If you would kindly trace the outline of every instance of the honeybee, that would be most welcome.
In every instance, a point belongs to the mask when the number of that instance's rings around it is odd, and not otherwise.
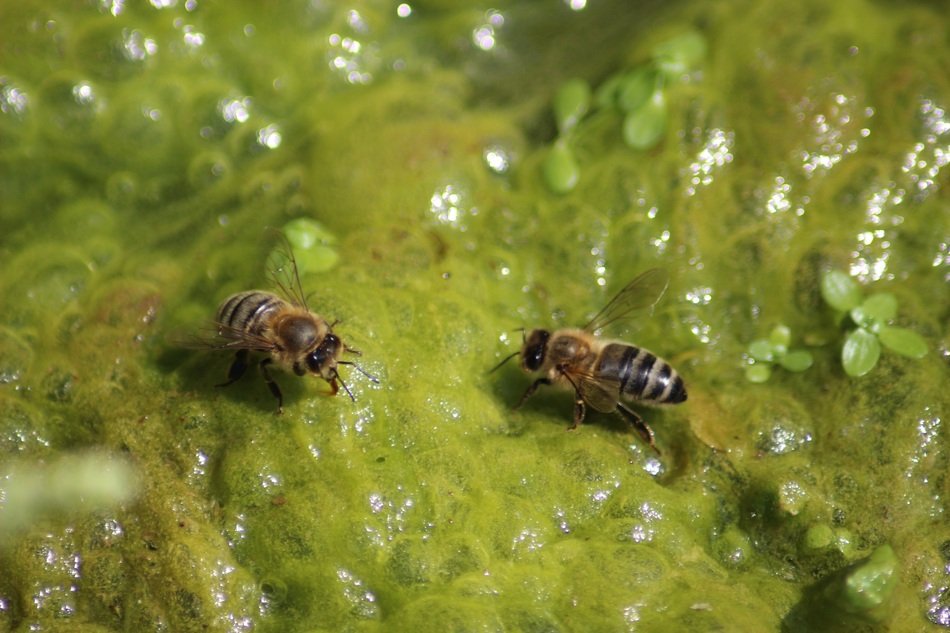
[[[225,387],[239,380],[246,372],[251,351],[268,354],[259,363],[259,369],[272,394],[278,402],[277,414],[283,411],[283,397],[280,387],[270,374],[269,368],[272,364],[301,377],[309,373],[320,377],[330,385],[330,395],[335,395],[341,386],[353,402],[355,397],[339,374],[338,365],[351,365],[376,384],[378,379],[365,371],[355,363],[341,358],[344,353],[360,356],[360,351],[346,345],[332,330],[333,325],[322,317],[310,311],[301,285],[296,261],[291,247],[285,238],[283,249],[276,252],[284,262],[274,268],[272,280],[280,294],[262,290],[251,290],[233,294],[223,301],[216,312],[214,340],[209,343],[211,348],[237,351],[228,372],[228,380],[215,386]]]
[[[582,329],[532,330],[524,337],[521,349],[502,360],[492,371],[496,370],[512,358],[519,355],[522,369],[529,373],[542,373],[527,389],[515,407],[519,407],[543,385],[552,385],[575,390],[574,420],[569,428],[573,429],[584,420],[588,406],[597,411],[606,413],[617,412],[631,423],[643,440],[659,454],[651,427],[622,401],[634,401],[653,405],[682,403],[688,398],[683,379],[670,364],[647,350],[622,341],[600,339],[597,332],[634,311],[655,305],[665,291],[669,281],[668,274],[660,269],[650,269],[631,281]]]

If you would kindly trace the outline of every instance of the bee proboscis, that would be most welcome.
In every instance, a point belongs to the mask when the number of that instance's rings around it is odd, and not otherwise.
[[[616,412],[630,422],[644,440],[658,453],[653,431],[640,415],[626,405],[624,401],[658,405],[680,403],[688,399],[683,379],[670,364],[646,349],[622,341],[599,338],[597,332],[637,310],[654,306],[666,290],[669,280],[668,274],[662,269],[650,269],[632,280],[582,329],[567,328],[558,330],[534,329],[525,335],[521,349],[502,360],[492,371],[519,354],[521,366],[527,373],[542,373],[525,391],[515,408],[519,407],[543,385],[552,385],[575,390],[575,402],[572,429],[584,421],[588,407],[603,413]]]
[[[284,248],[278,251],[284,262],[273,270],[272,279],[278,292],[252,290],[236,293],[226,298],[220,305],[216,313],[213,339],[206,345],[216,349],[236,351],[235,357],[229,369],[228,380],[215,386],[222,387],[232,384],[241,378],[247,369],[251,352],[259,352],[266,355],[259,363],[259,369],[272,394],[278,402],[278,414],[283,411],[283,396],[279,386],[270,374],[269,367],[274,365],[302,377],[309,373],[320,377],[330,385],[330,394],[335,395],[341,386],[353,402],[355,397],[338,372],[338,365],[351,365],[372,381],[378,383],[377,378],[366,372],[355,363],[341,358],[344,353],[360,356],[360,352],[344,343],[333,331],[334,324],[310,310],[301,285],[296,261],[290,244],[284,238]]]

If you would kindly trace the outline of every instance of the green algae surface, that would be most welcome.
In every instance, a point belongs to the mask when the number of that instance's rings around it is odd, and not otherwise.
[[[0,16],[0,631],[925,631],[950,627],[950,529],[947,518],[950,313],[950,76],[950,20],[938,3],[804,2],[631,3],[257,2],[5,2]],[[487,370],[521,344],[519,328],[581,326],[628,280],[652,266],[669,270],[671,286],[655,310],[609,332],[660,353],[685,377],[689,402],[641,412],[657,433],[658,457],[616,416],[595,414],[571,433],[571,395],[543,389],[518,410],[511,409],[531,380],[512,362],[490,375]],[[380,384],[345,366],[340,372],[357,399],[327,396],[323,381],[277,373],[286,401],[282,416],[256,370],[222,390],[230,357],[177,344],[208,329],[218,303],[232,292],[268,286],[273,229],[285,228],[297,242],[318,221],[317,252],[300,256],[308,301],[361,356],[357,360]],[[592,87],[637,68],[675,41],[690,41],[698,58],[664,86],[665,120],[657,145],[639,152],[623,142],[623,114],[602,108],[571,120],[571,188],[550,188],[541,169],[559,132],[551,105],[564,82],[582,80]],[[886,353],[866,376],[851,379],[839,364],[844,333],[820,294],[821,275],[844,270],[869,294],[891,292],[901,306],[894,322],[923,336],[929,352],[919,360]],[[762,385],[745,380],[748,346],[784,325],[815,362],[802,373],[777,371]],[[63,479],[90,457],[115,461],[101,476],[131,471],[120,490]]]

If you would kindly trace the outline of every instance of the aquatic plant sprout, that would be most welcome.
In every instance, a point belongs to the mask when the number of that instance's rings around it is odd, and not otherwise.
[[[282,232],[292,248],[300,274],[324,272],[333,268],[339,260],[339,254],[336,247],[337,237],[319,222],[306,218],[298,218],[285,224],[282,228]],[[284,262],[283,255],[278,247],[268,259],[268,270],[278,270]]]
[[[889,293],[875,293],[864,299],[856,282],[844,272],[833,270],[823,274],[821,281],[821,294],[825,301],[838,312],[847,314],[856,327],[847,334],[842,350],[842,364],[847,374],[853,377],[865,376],[876,364],[881,352],[881,345],[897,353],[910,358],[919,359],[927,354],[927,345],[921,336],[909,329],[888,325],[897,317],[898,305],[896,297]]]
[[[787,326],[780,324],[773,329],[768,338],[757,339],[751,342],[747,349],[749,363],[745,371],[747,380],[754,383],[762,383],[767,381],[771,375],[773,365],[777,364],[789,371],[796,372],[802,372],[810,368],[813,363],[813,358],[810,352],[800,349],[789,349],[791,338],[791,331]]]
[[[619,134],[626,145],[638,151],[648,150],[658,145],[666,132],[668,120],[668,85],[680,80],[701,63],[706,51],[705,39],[699,33],[689,32],[664,41],[654,48],[649,61],[631,70],[624,70],[608,78],[592,93],[590,86],[582,79],[571,79],[560,86],[555,95],[552,106],[559,136],[541,166],[543,181],[552,193],[563,194],[574,189],[580,179],[580,169],[569,143],[571,137],[591,110],[615,112],[623,116]]]

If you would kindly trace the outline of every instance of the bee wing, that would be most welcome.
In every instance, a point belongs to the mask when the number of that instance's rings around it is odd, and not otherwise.
[[[616,409],[620,396],[620,383],[618,379],[607,378],[579,372],[565,372],[565,374],[585,403],[599,412],[608,413],[612,412]]]
[[[275,350],[275,345],[266,338],[235,328],[222,324],[216,323],[201,331],[186,338],[174,340],[177,346],[190,349],[237,350],[245,349],[252,351],[269,352]]]
[[[669,282],[669,273],[663,269],[655,268],[642,273],[631,281],[585,326],[584,330],[592,333],[596,332],[636,311],[654,306],[664,294]]]
[[[274,287],[279,291],[282,297],[300,307],[309,310],[300,280],[298,268],[291,244],[284,234],[275,230],[279,240],[279,244],[267,259],[270,269],[269,278]]]

